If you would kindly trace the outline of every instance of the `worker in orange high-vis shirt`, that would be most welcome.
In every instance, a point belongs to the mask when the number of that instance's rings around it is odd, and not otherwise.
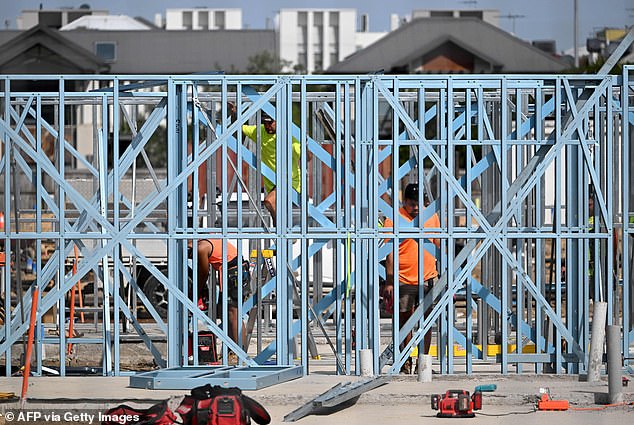
[[[247,298],[250,294],[250,284],[248,262],[238,262],[237,250],[235,246],[228,242],[227,247],[226,259],[227,263],[227,286],[222,283],[222,264],[223,260],[222,243],[222,239],[202,239],[198,241],[197,249],[198,267],[198,289],[199,305],[206,310],[206,295],[208,292],[207,282],[211,268],[220,274],[219,284],[221,292],[226,288],[228,291],[228,309],[229,337],[240,346],[244,348],[246,341],[246,331],[243,323],[242,334],[242,344],[238,343],[238,285],[242,284],[242,290],[243,300]]]
[[[402,326],[409,319],[419,304],[419,276],[423,277],[425,294],[431,289],[438,274],[436,266],[436,258],[425,249],[423,255],[423,272],[419,275],[419,246],[417,241],[413,239],[403,239],[399,246],[399,320]],[[402,206],[399,210],[400,215],[408,222],[412,221],[419,215],[419,190],[417,184],[408,184],[404,192]],[[394,263],[393,252],[389,253],[386,259],[386,282],[385,293],[387,297],[393,297],[394,271]],[[424,228],[439,228],[441,223],[438,216],[435,212],[424,224]],[[428,355],[431,344],[431,330],[424,335],[424,352]],[[412,367],[412,361],[410,356],[401,369],[402,373],[411,373]],[[411,333],[405,337],[401,348],[405,347],[412,337]],[[393,227],[393,222],[387,217],[383,227]],[[440,246],[440,239],[430,239],[436,246]],[[430,203],[425,197],[425,207]],[[430,314],[429,309],[424,315]]]

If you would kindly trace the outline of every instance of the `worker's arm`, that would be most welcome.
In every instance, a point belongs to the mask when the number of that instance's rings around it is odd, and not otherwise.
[[[432,225],[429,227],[433,227],[440,228],[440,221],[438,215],[435,213],[432,217],[432,221],[433,221]],[[432,238],[434,239],[430,239],[430,240],[436,247],[440,248],[440,239],[436,238]]]
[[[197,243],[197,260],[198,268],[197,266],[198,280],[198,293],[200,294],[206,287],[210,269],[209,258],[212,249],[211,245],[208,241],[204,240],[199,240]]]
[[[254,141],[258,140],[257,139],[257,126],[244,124],[242,126],[242,134],[247,137]],[[230,121],[233,122],[237,119],[237,112],[236,107],[232,102],[227,102],[227,109],[230,115]]]
[[[295,160],[299,163],[301,156],[301,143],[294,136],[292,139],[292,152],[294,160]],[[309,162],[312,158],[312,154],[308,147],[306,148],[307,156],[307,162]]]
[[[254,141],[257,141],[257,126],[248,125],[244,124],[243,126],[242,124],[242,134],[247,137]]]
[[[386,272],[386,278],[385,295],[393,298],[394,273],[393,268],[394,270],[394,261],[393,254],[391,251],[386,258],[386,266],[385,264]]]

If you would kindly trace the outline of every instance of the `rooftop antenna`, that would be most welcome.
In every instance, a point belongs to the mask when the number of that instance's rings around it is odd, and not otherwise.
[[[515,34],[515,28],[516,20],[518,19],[525,18],[525,15],[518,14],[514,14],[509,13],[509,14],[504,15],[500,15],[496,16],[499,18],[503,18],[512,20],[512,33]]]

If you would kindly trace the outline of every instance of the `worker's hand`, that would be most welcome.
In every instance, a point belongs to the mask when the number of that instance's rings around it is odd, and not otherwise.
[[[394,288],[392,284],[387,284],[389,285],[385,285],[384,290],[384,297],[385,297],[393,299],[394,293]]]
[[[231,118],[235,118],[237,111],[235,104],[234,104],[231,102],[227,102],[227,110]]]

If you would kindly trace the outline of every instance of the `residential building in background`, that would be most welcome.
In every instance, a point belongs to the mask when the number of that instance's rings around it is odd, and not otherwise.
[[[609,57],[619,44],[622,39],[626,36],[629,30],[628,28],[606,28],[608,27],[597,30],[593,37],[587,39],[586,44],[587,51],[590,53],[590,61],[594,62],[601,58],[605,58]],[[624,60],[628,62],[634,60],[634,49],[630,47],[629,52],[625,55]]]
[[[149,30],[154,27],[139,20],[126,15],[85,15],[59,28],[60,31],[67,31],[80,29],[91,30],[99,30],[126,31]]]
[[[242,10],[238,8],[229,8],[225,9],[215,8],[175,8],[166,10],[165,30],[198,30],[202,31],[215,30],[238,30],[242,29]]]
[[[289,63],[288,71],[298,70],[308,73],[321,72],[358,50],[363,48],[381,38],[385,33],[371,33],[365,16],[366,24],[361,31],[357,32],[357,9],[281,9],[277,17],[276,29],[279,39],[279,51],[280,59]]]
[[[412,19],[421,18],[430,18],[434,17],[451,18],[475,18],[486,22],[494,26],[499,27],[499,23],[500,11],[496,9],[453,9],[455,10],[448,9],[444,10],[430,9],[417,9],[412,12]]]
[[[330,73],[364,73],[381,71],[394,74],[435,73],[542,73],[561,72],[570,65],[553,55],[545,52],[501,29],[477,18],[433,17],[435,18],[417,18],[401,26],[376,42],[333,65],[326,71]]]
[[[109,15],[109,10],[95,10],[91,9],[85,5],[77,9],[71,8],[49,9],[23,10],[21,15],[16,20],[16,25],[18,30],[27,30],[38,25],[44,26],[49,28],[58,29],[84,16],[105,16]]]

